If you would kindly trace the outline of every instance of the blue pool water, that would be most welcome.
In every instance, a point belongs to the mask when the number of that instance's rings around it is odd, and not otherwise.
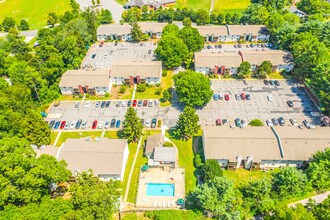
[[[174,196],[174,184],[170,184],[154,183],[148,183],[147,186],[147,193],[146,191],[147,196]]]

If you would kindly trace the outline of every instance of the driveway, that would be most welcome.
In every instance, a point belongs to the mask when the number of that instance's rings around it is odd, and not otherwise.
[[[118,24],[121,19],[122,12],[124,11],[124,7],[113,0],[101,0],[101,6],[103,9],[107,9],[111,12],[114,22]],[[81,9],[88,8],[86,7],[92,6],[91,0],[76,0],[76,1],[80,6]]]

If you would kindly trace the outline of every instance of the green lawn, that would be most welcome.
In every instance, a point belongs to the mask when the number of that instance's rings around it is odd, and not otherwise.
[[[274,72],[268,75],[269,79],[288,79],[292,78],[292,76],[286,73]]]
[[[56,99],[56,101],[80,101],[83,99],[76,96],[66,95],[67,96],[63,95],[60,95],[59,98]]]
[[[195,174],[196,169],[194,165],[194,155],[192,143],[192,139],[187,140],[189,141],[184,141],[175,137],[173,133],[173,130],[171,130],[166,133],[166,136],[170,138],[172,142],[176,145],[179,151],[179,166],[183,168],[185,168],[185,191],[187,195],[190,192],[195,188],[197,181]]]
[[[196,10],[203,9],[207,11],[211,10],[210,9],[211,4],[211,0],[177,0],[175,7],[178,8],[186,8]]]
[[[102,132],[100,131],[91,131],[87,132],[62,132],[60,137],[56,145],[57,146],[61,146],[63,142],[65,142],[67,138],[72,138],[89,137],[87,136],[94,137],[100,137]]]
[[[123,5],[127,2],[129,1],[127,0],[114,0],[121,5]]]
[[[51,144],[50,142],[51,146],[54,142],[58,134],[58,132],[51,132]]]
[[[145,92],[140,92],[142,93],[136,92],[135,97],[135,99],[159,99],[163,97],[162,92],[158,95],[156,94],[160,87],[149,87],[151,88],[147,88]],[[172,87],[172,83],[173,71],[168,71],[166,77],[162,77],[161,91],[163,91]],[[163,103],[163,106],[167,106],[171,103],[168,102],[167,103]]]
[[[128,145],[129,149],[129,154],[125,170],[124,179],[122,183],[122,187],[123,189],[122,194],[124,197],[126,190],[128,178],[132,165],[133,161],[137,148],[137,143],[131,143]],[[132,186],[132,182],[133,176],[131,180],[131,184]],[[130,193],[129,196],[127,197],[130,197]],[[135,204],[135,201],[134,202]]]
[[[263,178],[270,178],[271,176],[271,171],[269,172],[264,172],[260,170],[254,171],[249,171],[245,169],[241,168],[237,169],[236,170],[236,171],[223,170],[223,172],[224,176],[234,181],[235,186],[240,187],[246,184],[250,181]]]
[[[237,12],[238,13],[240,13],[245,9],[251,4],[251,1],[249,0],[214,0],[215,2],[213,11],[217,13],[229,13],[233,14]]]
[[[36,29],[43,27],[47,25],[47,17],[49,12],[56,12],[58,16],[62,14],[66,11],[71,10],[70,4],[70,0],[5,0],[0,2],[0,21],[2,21],[6,16],[13,17],[18,24],[22,18],[28,20],[31,30]]]

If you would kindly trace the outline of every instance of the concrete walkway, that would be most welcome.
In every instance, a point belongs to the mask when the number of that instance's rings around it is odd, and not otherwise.
[[[317,204],[322,202],[330,195],[330,191],[314,196],[310,197],[306,199],[298,201],[294,203],[292,203],[287,206],[291,207],[295,207],[295,205],[299,203],[303,205],[306,205],[309,200],[310,199],[314,199]]]
[[[101,138],[103,138],[105,134],[106,131],[104,129],[101,134]]]
[[[57,146],[56,145],[61,135],[62,131],[59,131],[57,136],[53,144],[53,146]]]
[[[211,14],[213,10],[214,6],[214,0],[211,0],[210,10],[209,13]]]
[[[135,84],[134,83],[133,95],[132,96],[132,100],[136,99],[135,98],[136,90],[137,85]]]
[[[124,205],[125,208],[127,201],[127,199],[128,195],[131,181],[131,177],[132,177],[135,165],[139,152],[140,147],[142,142],[142,137],[141,137],[138,143],[137,149],[136,151],[132,165],[130,169],[130,171],[126,187],[126,189],[123,201]]]

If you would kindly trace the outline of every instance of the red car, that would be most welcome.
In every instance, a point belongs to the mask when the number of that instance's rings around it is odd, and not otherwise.
[[[221,126],[222,122],[221,119],[217,119],[216,122],[216,126]]]
[[[245,93],[241,93],[241,100],[245,100],[246,98],[246,97]]]
[[[137,103],[137,100],[133,100],[133,102],[132,106],[135,107],[136,107]]]
[[[62,121],[60,125],[60,129],[64,129],[65,125],[66,125],[66,121]]]
[[[148,100],[144,100],[143,103],[143,107],[146,107],[148,104]]]
[[[226,93],[224,97],[226,101],[229,101],[229,95],[227,94]]]
[[[96,129],[98,122],[97,120],[94,120],[92,125],[92,129]]]

